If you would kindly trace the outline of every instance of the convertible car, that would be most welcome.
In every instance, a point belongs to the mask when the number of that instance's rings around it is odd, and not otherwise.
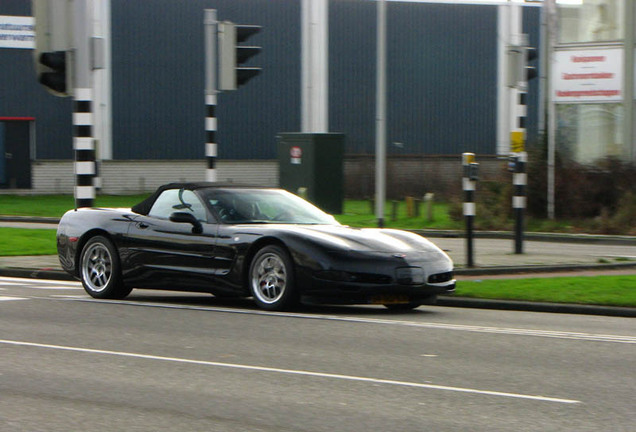
[[[60,221],[57,234],[57,247],[62,268],[80,280],[89,296],[102,299],[124,298],[135,288],[208,292],[220,297],[252,297],[259,307],[268,310],[287,310],[302,302],[338,304],[378,304],[397,309],[409,309],[434,302],[438,294],[454,291],[453,264],[447,254],[425,238],[409,232],[391,229],[359,229],[341,225],[332,217],[295,195],[280,189],[199,183],[174,183],[159,187],[155,193],[130,209],[100,208],[85,208],[67,211]]]

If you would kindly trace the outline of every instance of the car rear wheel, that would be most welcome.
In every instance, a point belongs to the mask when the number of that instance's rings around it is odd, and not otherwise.
[[[281,247],[276,245],[269,245],[259,250],[254,257],[250,266],[249,275],[249,282],[250,290],[257,305],[261,308],[267,310],[286,310],[291,308],[298,303],[298,298],[295,285],[293,263],[287,251]]]
[[[80,277],[85,291],[94,298],[107,299],[118,299],[126,297],[131,291],[131,288],[127,288],[122,282],[121,269],[119,257],[116,249],[111,241],[105,237],[101,236],[97,236],[90,239],[83,248],[80,260]]]

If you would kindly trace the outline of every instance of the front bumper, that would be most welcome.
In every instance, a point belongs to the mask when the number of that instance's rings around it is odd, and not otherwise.
[[[366,265],[364,271],[356,271],[332,270],[316,272],[304,283],[301,295],[303,301],[311,303],[352,304],[372,304],[429,303],[434,302],[437,295],[452,293],[455,289],[456,282],[454,276],[451,263],[447,260],[441,260],[435,263],[426,262],[424,266],[387,263],[370,267]]]
[[[455,279],[446,286],[426,285],[411,286],[393,285],[379,287],[375,286],[331,285],[322,283],[322,289],[309,292],[304,292],[301,296],[301,300],[306,303],[337,304],[399,304],[414,303],[427,304],[434,303],[437,295],[444,294],[449,294],[455,291]]]

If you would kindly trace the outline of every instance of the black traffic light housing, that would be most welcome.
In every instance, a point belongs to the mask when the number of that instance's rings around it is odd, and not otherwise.
[[[219,73],[219,90],[235,90],[240,86],[246,83],[251,79],[260,74],[262,69],[258,67],[251,67],[243,65],[260,52],[262,48],[258,46],[240,45],[252,36],[260,32],[263,27],[256,25],[239,25],[226,21],[219,24],[219,60],[220,64]]]
[[[60,96],[67,96],[67,51],[55,51],[53,52],[42,52],[37,60],[40,66],[38,80],[45,87],[51,92]]]
[[[525,66],[524,68],[525,76],[525,80],[529,81],[538,76],[538,72],[536,67],[530,64],[537,58],[537,52],[536,48],[527,45],[524,49]]]

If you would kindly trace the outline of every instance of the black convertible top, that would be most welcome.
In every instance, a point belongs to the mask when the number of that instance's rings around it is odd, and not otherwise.
[[[262,189],[264,188],[261,186],[257,186],[237,184],[232,184],[234,183],[227,184],[212,182],[177,182],[166,184],[161,186],[147,198],[134,206],[130,209],[135,213],[147,216],[155,201],[163,191],[171,189],[179,189],[194,190],[208,188],[239,188]]]

